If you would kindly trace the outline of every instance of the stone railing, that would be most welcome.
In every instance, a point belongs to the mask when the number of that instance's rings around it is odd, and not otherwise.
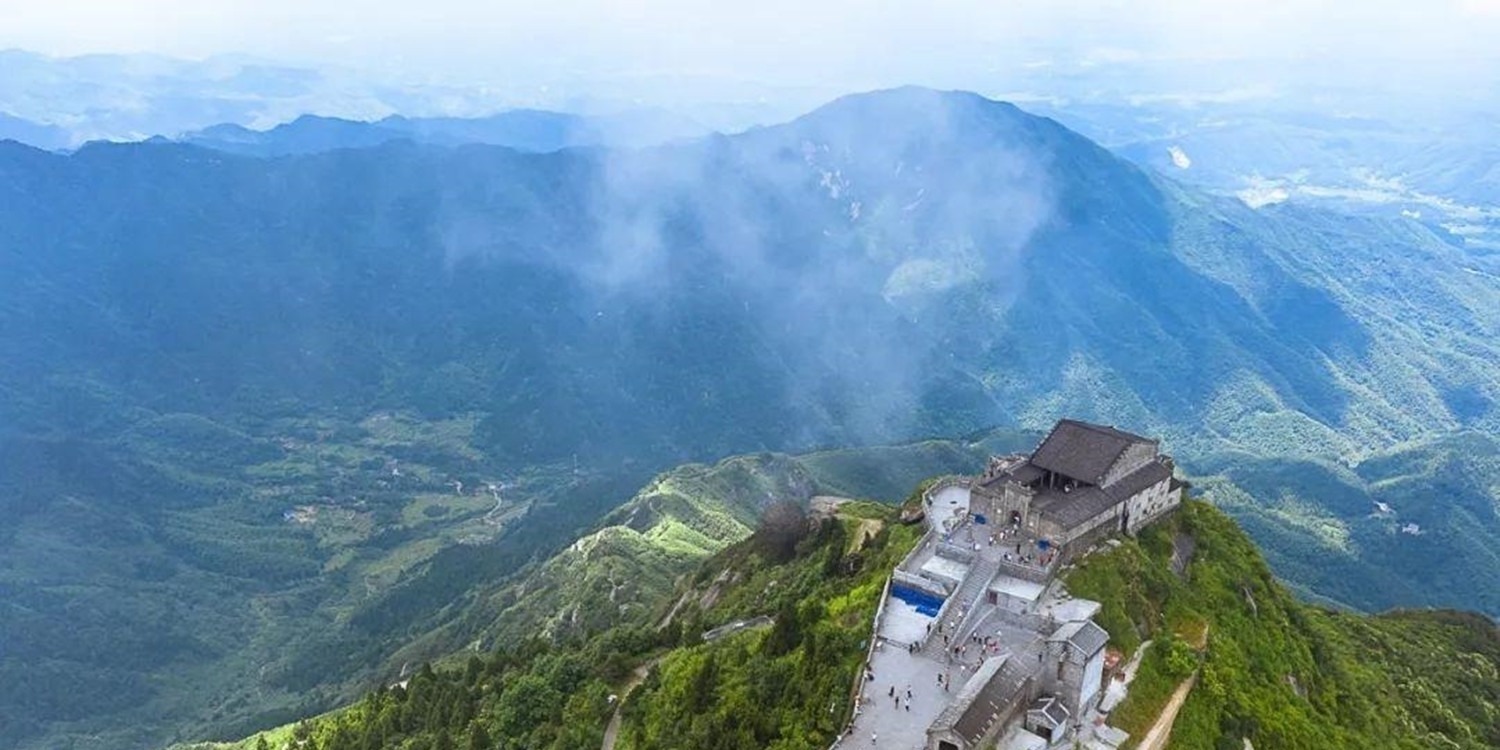
[[[867,671],[873,659],[873,654],[878,645],[880,638],[879,634],[893,579],[889,577],[884,586],[874,619],[867,647],[865,660],[856,674],[849,698],[849,705],[844,717],[844,730],[837,735],[830,746],[830,750],[836,750],[847,733],[852,731],[854,718],[866,680]]]
[[[951,613],[951,609],[958,598],[956,591],[945,599],[933,621],[934,626],[946,621],[948,617]],[[924,633],[919,642],[919,648],[925,650],[933,640],[933,638],[939,634],[940,627],[931,627]]]
[[[944,489],[952,487],[970,487],[973,481],[973,477],[962,475],[944,475],[933,481],[923,493],[924,505],[930,505],[933,496]]]
[[[930,528],[918,541],[896,567],[897,570],[910,571],[913,567],[914,562],[920,555],[934,536],[934,533]]]
[[[945,489],[956,487],[969,488],[973,480],[971,476],[957,475],[944,475],[934,480],[923,492],[924,523],[930,531],[935,528],[933,500],[936,494]]]
[[[975,551],[971,548],[966,547],[948,542],[940,542],[935,545],[934,552],[938,556],[953,560],[967,564],[972,564],[975,558]]]
[[[945,583],[934,579],[904,571],[896,570],[891,577],[895,584],[920,591],[940,598],[945,599],[952,593],[952,588]]]
[[[1045,583],[1050,580],[1057,566],[1055,558],[1050,565],[1044,566],[1013,560],[1008,561],[1001,559],[999,563],[999,572],[1005,575],[1036,583]]]

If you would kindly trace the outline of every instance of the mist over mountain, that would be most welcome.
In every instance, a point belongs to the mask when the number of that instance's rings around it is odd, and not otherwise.
[[[221,55],[198,61],[147,54],[95,54],[72,57],[54,57],[21,50],[0,50],[0,112],[62,131],[64,147],[75,147],[91,140],[137,140],[159,135],[170,136],[223,123],[268,127],[311,112],[332,116],[378,118],[397,112],[412,114],[475,114],[499,108],[497,102],[480,100],[472,90],[465,93],[465,107],[456,111],[443,109],[439,102],[452,100],[454,90],[440,85],[415,86],[372,82],[367,76],[335,67],[318,69],[237,55]],[[55,132],[44,140],[17,139],[44,148],[58,141]]]
[[[410,118],[394,115],[371,123],[307,115],[262,132],[227,124],[185,134],[176,140],[222,151],[252,156],[278,156],[315,153],[334,149],[367,147],[400,140],[451,146],[478,144],[503,146],[525,152],[547,152],[579,147],[643,147],[705,134],[709,131],[693,122],[664,111],[641,109],[594,116],[536,110],[516,109],[480,118]]]
[[[47,667],[47,689],[10,687],[0,700],[33,718],[8,738],[41,747],[56,722],[87,734],[101,714],[208,715],[197,727],[263,723],[337,698],[313,689],[384,662],[420,629],[445,623],[447,602],[569,541],[655,470],[739,452],[877,443],[1006,425],[1037,429],[1066,414],[1164,435],[1190,472],[1213,474],[1282,573],[1309,594],[1377,609],[1400,601],[1382,584],[1426,602],[1498,611],[1494,443],[1476,438],[1500,428],[1500,262],[1414,221],[1328,212],[1299,202],[1253,208],[1140,168],[1054,121],[972,94],[908,88],[845,97],[786,124],[641,148],[580,148],[552,130],[546,147],[450,144],[451,121],[300,122],[310,140],[214,129],[215,149],[184,143],[90,144],[67,156],[0,142],[0,417],[7,464],[0,588],[24,594],[25,607],[0,610],[0,627]],[[186,696],[152,686],[165,667],[214,687]],[[1465,561],[1477,584],[1410,561],[1441,553]],[[249,683],[279,700],[276,717],[246,707]],[[102,571],[132,598],[74,588]],[[23,663],[9,660],[0,685],[35,685]],[[1371,519],[1375,492],[1396,492],[1394,516]],[[85,637],[57,635],[80,608],[89,614]],[[1430,487],[1464,499],[1450,508],[1424,500]],[[171,616],[153,615],[146,602],[178,602]],[[69,694],[104,701],[82,712]],[[308,524],[309,507],[336,525]],[[89,654],[118,655],[102,669]],[[387,140],[386,127],[419,137]]]
[[[494,414],[534,415],[550,399],[597,409],[598,445],[624,428],[621,410],[670,429],[745,403],[727,396],[739,386],[798,419],[730,420],[762,442],[868,438],[1012,420],[1040,424],[1064,405],[1226,448],[1295,449],[1305,433],[1336,453],[1495,422],[1493,260],[1471,256],[1418,226],[1298,210],[1256,211],[1154,178],[1052,122],[974,96],[909,89],[841,100],[788,125],[645,151],[524,154],[497,148],[437,149],[401,144],[266,162],[169,144],[93,145],[68,158],[8,147],[7,251],[21,272],[5,279],[14,318],[36,321],[6,340],[14,389],[63,372],[131,373],[110,383],[141,404],[168,392],[193,410],[228,411],[250,386],[278,397],[371,404],[447,366],[474,373],[485,391],[470,403]],[[704,346],[733,358],[735,367],[695,363]],[[569,454],[534,437],[520,456]],[[548,381],[517,390],[499,371],[524,378],[546,371]],[[921,398],[957,399],[947,408],[913,409]],[[1085,404],[1085,395],[1108,383],[1117,394]],[[695,418],[653,420],[674,408]],[[1396,288],[1422,289],[1421,298],[1396,296]]]
[[[1494,208],[1500,186],[1500,159],[1490,137],[1498,107],[1491,97],[1480,95],[1463,107],[1400,112],[1372,105],[1312,108],[1262,99],[1211,101],[1156,100],[1037,103],[1036,111],[1055,117],[1130,160],[1171,177],[1256,206],[1295,202],[1338,211],[1422,224],[1437,235],[1482,255],[1500,251],[1500,212]]]
[[[333,146],[350,147],[400,138],[437,143],[488,143],[538,151],[585,145],[642,146],[720,128],[739,128],[798,110],[798,105],[773,109],[740,91],[689,107],[642,97],[638,91],[591,91],[559,81],[552,90],[545,83],[506,81],[446,83],[429,79],[409,80],[341,66],[311,66],[230,53],[194,60],[151,54],[93,54],[59,58],[19,49],[0,49],[0,140],[10,139],[48,150],[76,148],[93,140],[137,141],[155,137],[184,138],[250,154],[299,153]],[[803,95],[799,103],[819,100]]]

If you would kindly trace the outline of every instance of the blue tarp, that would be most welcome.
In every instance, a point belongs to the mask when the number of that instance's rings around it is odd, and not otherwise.
[[[981,514],[974,514],[974,522],[979,525],[987,524],[987,520],[985,516]]]
[[[891,589],[891,596],[900,600],[911,606],[919,612],[929,617],[936,617],[945,599],[923,591],[899,585],[893,585]]]

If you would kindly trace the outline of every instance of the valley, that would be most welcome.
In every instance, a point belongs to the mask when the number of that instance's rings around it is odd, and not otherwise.
[[[293,149],[270,159],[184,143],[91,144],[66,155],[0,142],[0,509],[11,522],[0,528],[0,716],[0,742],[21,748],[156,747],[175,741],[229,739],[335,708],[428,662],[490,654],[536,637],[573,645],[645,625],[700,564],[736,549],[772,499],[827,495],[898,502],[924,477],[972,471],[1002,444],[1025,446],[1062,414],[1161,435],[1192,481],[1264,546],[1272,569],[1307,601],[1374,612],[1403,605],[1500,612],[1500,447],[1500,266],[1424,224],[1295,204],[1252,207],[1138,167],[1053,121],[972,94],[905,88],[842,98],[786,124],[635,149],[593,147],[529,153],[498,146],[384,140],[361,147]],[[624,714],[620,746],[656,736]],[[525,669],[555,656],[530,655],[479,670]],[[608,643],[590,656],[629,670]],[[678,632],[707,622],[685,605]],[[724,640],[752,649],[750,633]]]

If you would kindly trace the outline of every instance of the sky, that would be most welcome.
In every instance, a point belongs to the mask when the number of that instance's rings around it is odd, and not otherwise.
[[[348,65],[421,79],[473,82],[564,74],[585,77],[632,75],[738,77],[781,84],[801,82],[849,89],[902,81],[940,84],[990,72],[1062,64],[1104,65],[1142,61],[1191,62],[1324,61],[1355,76],[1415,65],[1494,69],[1500,37],[1500,0],[1156,0],[1077,2],[1070,0],[759,0],[743,3],[684,0],[493,2],[482,0],[399,0],[392,2],[328,0],[0,0],[0,45],[59,55],[130,51],[196,58],[232,52],[303,63]]]

